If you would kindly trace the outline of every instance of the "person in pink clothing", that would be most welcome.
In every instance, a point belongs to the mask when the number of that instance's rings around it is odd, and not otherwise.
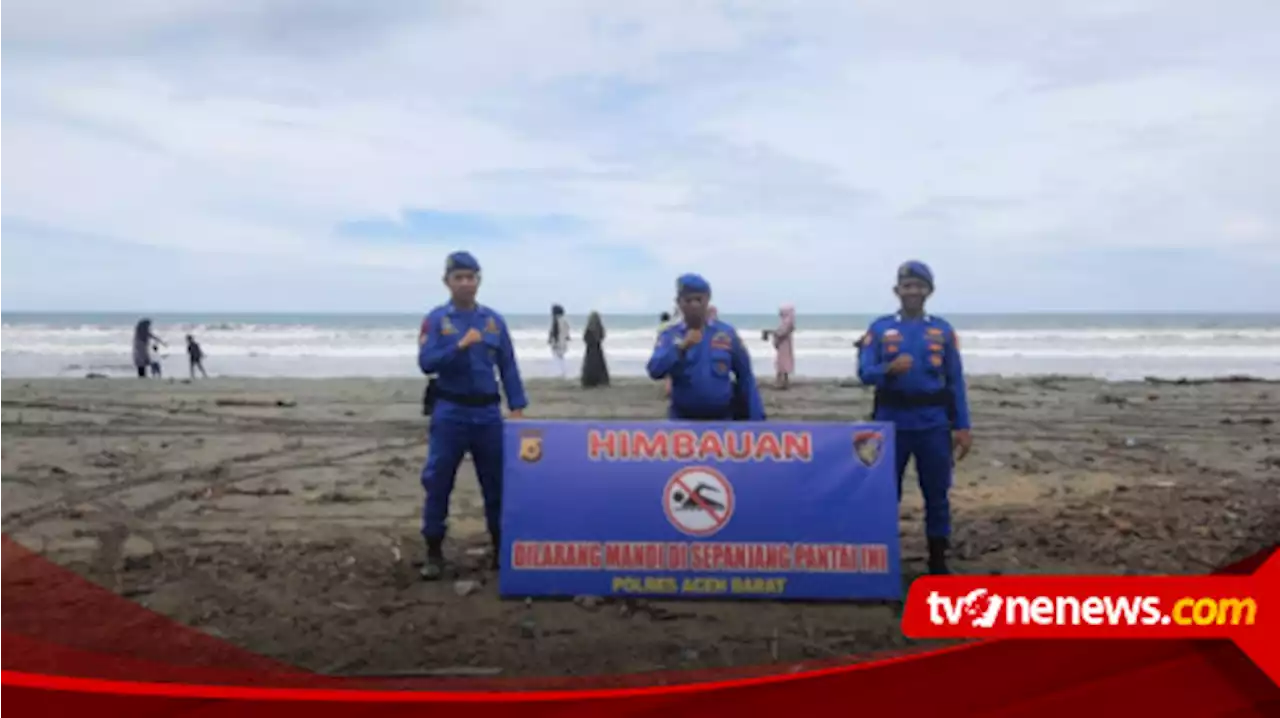
[[[776,350],[775,368],[776,372],[776,384],[778,389],[785,389],[789,387],[789,378],[795,368],[793,337],[795,329],[795,308],[791,305],[785,305],[779,310],[780,321],[778,326],[772,333],[772,341]]]

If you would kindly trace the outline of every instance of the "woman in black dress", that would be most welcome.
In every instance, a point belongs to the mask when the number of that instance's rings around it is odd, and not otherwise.
[[[586,347],[582,371],[582,385],[587,388],[609,385],[609,376],[602,345],[606,335],[599,313],[593,311],[589,316],[587,325],[583,335],[583,339]]]

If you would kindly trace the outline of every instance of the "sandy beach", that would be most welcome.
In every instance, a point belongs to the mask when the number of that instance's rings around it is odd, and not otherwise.
[[[907,645],[892,606],[582,601],[499,601],[495,575],[483,569],[484,530],[479,493],[469,463],[464,465],[454,497],[452,552],[460,573],[435,585],[418,581],[420,486],[426,419],[420,415],[421,380],[215,380],[193,383],[117,379],[3,380],[3,531],[37,552],[162,614],[252,650],[319,672],[354,674],[465,666],[506,676],[591,674],[791,662]],[[1263,382],[1115,383],[1069,378],[996,379],[971,378],[975,450],[958,468],[955,491],[955,569],[964,572],[1204,573],[1280,538],[1280,384]],[[664,412],[660,389],[646,380],[625,380],[606,390],[584,391],[572,382],[530,381],[531,418],[657,418]],[[870,409],[869,391],[831,380],[804,382],[785,392],[763,389],[770,417],[797,420],[860,420]],[[920,499],[911,474],[901,512],[905,572],[912,578],[924,570]]]

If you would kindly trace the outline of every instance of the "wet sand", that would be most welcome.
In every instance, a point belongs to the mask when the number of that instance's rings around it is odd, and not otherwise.
[[[418,581],[421,463],[426,449],[420,380],[212,380],[193,384],[116,379],[8,380],[3,381],[3,531],[33,550],[147,607],[264,655],[329,673],[408,672],[454,666],[505,676],[593,674],[792,662],[909,645],[891,606],[716,602],[499,601],[495,575],[485,570],[482,505],[470,463],[463,463],[453,501],[451,553],[459,575],[433,585]],[[1280,384],[1260,382],[1186,384],[1116,383],[1050,377],[1012,380],[971,378],[976,450],[959,466],[953,495],[956,569],[968,573],[1201,573],[1254,552],[1280,538]],[[599,391],[557,381],[530,382],[531,418],[657,418],[664,412],[659,387],[633,379]],[[871,395],[861,387],[828,381],[802,383],[785,392],[764,389],[770,417],[795,420],[860,420],[867,415]],[[901,512],[905,574],[910,578],[923,571],[922,507],[910,473]]]

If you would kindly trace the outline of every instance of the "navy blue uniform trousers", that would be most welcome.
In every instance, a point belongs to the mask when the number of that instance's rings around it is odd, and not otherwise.
[[[444,538],[447,529],[446,522],[449,511],[449,502],[459,466],[465,454],[471,454],[483,496],[488,530],[492,533],[499,532],[501,524],[503,464],[503,424],[501,420],[482,423],[453,420],[436,414],[430,423],[428,457],[422,473],[422,484],[426,493],[423,512],[423,535],[428,538]]]
[[[946,426],[932,429],[896,430],[896,466],[898,481],[898,496],[901,501],[904,475],[908,461],[914,457],[920,488],[924,498],[926,536],[930,538],[948,538],[951,532],[949,496],[953,473],[953,459],[950,428]]]

